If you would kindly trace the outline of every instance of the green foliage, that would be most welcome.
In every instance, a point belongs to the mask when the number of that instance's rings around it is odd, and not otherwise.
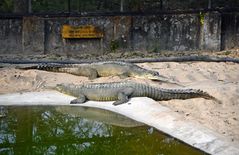
[[[140,1],[136,0],[130,0],[128,4],[128,6],[129,10],[134,11],[140,11],[141,6],[140,5]]]
[[[97,12],[120,11],[121,0],[31,0],[32,4],[32,8],[33,12],[65,12],[69,11],[68,2],[70,2],[70,12]],[[127,12],[134,11],[132,12],[139,11],[158,11],[162,9],[167,10],[200,9],[208,7],[208,0],[199,1],[191,0],[185,0],[181,1],[175,0],[124,0],[124,11],[129,11]],[[222,8],[235,7],[239,7],[239,0],[218,0],[216,1],[212,1],[212,8]],[[0,0],[0,12],[13,12],[14,2],[19,2],[12,0]]]
[[[205,17],[205,13],[200,12],[199,17],[200,15],[200,24],[203,25],[204,23]]]
[[[119,42],[116,40],[112,40],[110,43],[110,48],[111,52],[116,52],[116,51],[119,47]]]
[[[231,51],[225,51],[224,55],[225,54],[226,55],[230,55],[231,53]]]
[[[97,0],[70,0],[70,3],[68,7],[68,0],[50,0],[52,1],[46,0],[33,0],[32,3],[33,12],[69,12],[67,11],[76,12],[88,12],[107,11],[117,11],[119,10],[120,0],[112,0],[114,1],[106,0],[101,1]]]
[[[12,12],[13,8],[13,0],[1,0],[0,3],[0,12],[6,12],[4,13]]]
[[[237,0],[216,0],[218,1],[213,2],[215,1],[212,1],[212,6],[213,8],[220,7],[218,8],[225,7],[223,8],[234,7],[239,7],[239,1]]]
[[[64,0],[49,0],[51,1],[47,0],[32,0],[32,11],[35,12],[65,12],[67,8],[65,7],[67,3],[66,2],[68,1]]]
[[[155,47],[153,48],[148,52],[153,53],[158,53],[158,51],[160,51],[158,47]]]

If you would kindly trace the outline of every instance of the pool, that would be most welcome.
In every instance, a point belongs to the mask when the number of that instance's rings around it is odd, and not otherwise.
[[[49,155],[62,154],[72,155],[79,154],[86,155],[90,154],[99,155],[125,155],[129,154],[156,155],[204,155],[205,153],[162,133],[155,129],[121,115],[108,111],[99,109],[82,107],[58,106],[13,106],[0,106],[0,154],[5,154],[9,155],[14,154],[38,154],[40,155],[45,154]]]

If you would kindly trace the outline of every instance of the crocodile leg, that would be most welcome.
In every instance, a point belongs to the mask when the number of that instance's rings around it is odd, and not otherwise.
[[[134,89],[132,88],[127,88],[118,93],[118,100],[114,102],[113,101],[113,105],[116,105],[114,106],[118,105],[123,104],[129,101],[129,96],[133,93]]]
[[[86,96],[82,94],[79,94],[78,98],[71,101],[70,104],[83,104],[86,100]]]

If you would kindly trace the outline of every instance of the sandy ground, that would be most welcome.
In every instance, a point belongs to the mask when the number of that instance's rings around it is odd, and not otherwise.
[[[220,100],[222,104],[217,103],[214,101],[202,99],[201,98],[195,99],[182,100],[160,101],[159,103],[168,107],[182,115],[186,120],[191,120],[196,121],[205,126],[217,132],[230,138],[232,142],[239,143],[239,71],[238,73],[239,64],[231,63],[208,63],[204,62],[184,63],[179,63],[170,62],[166,63],[149,63],[137,64],[142,67],[158,71],[163,75],[178,81],[187,87],[184,88],[191,88],[202,89]],[[12,68],[0,68],[0,94],[3,94],[15,92],[38,91],[43,91],[59,83],[76,83],[100,82],[123,81],[118,77],[104,77],[93,80],[92,81],[85,77],[79,77],[63,73],[57,73],[34,70],[27,70],[25,71]],[[171,88],[180,88],[180,87],[172,84],[168,84],[148,81],[148,80],[137,80],[139,82],[148,83],[158,87]],[[129,78],[129,80],[137,81],[136,79]]]

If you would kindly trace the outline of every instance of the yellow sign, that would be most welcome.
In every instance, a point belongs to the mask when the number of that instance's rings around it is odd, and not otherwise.
[[[91,25],[79,26],[73,26],[67,25],[63,25],[62,32],[62,37],[65,38],[101,38],[103,37],[103,33],[97,28]]]

